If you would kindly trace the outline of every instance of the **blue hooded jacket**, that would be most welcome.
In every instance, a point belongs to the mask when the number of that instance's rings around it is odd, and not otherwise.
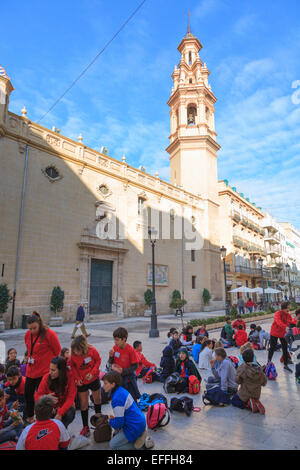
[[[110,420],[110,425],[115,429],[122,429],[129,442],[133,442],[140,437],[146,428],[146,420],[144,415],[137,405],[128,391],[121,386],[120,386],[113,392],[111,404],[115,418]]]
[[[76,319],[76,321],[82,322],[83,321],[85,317],[85,313],[84,308],[80,305],[77,310]]]
[[[163,381],[172,374],[175,370],[175,362],[173,357],[174,351],[173,353],[173,348],[170,346],[166,346],[163,351],[163,355],[161,359],[160,366],[163,369],[160,375],[160,376]]]

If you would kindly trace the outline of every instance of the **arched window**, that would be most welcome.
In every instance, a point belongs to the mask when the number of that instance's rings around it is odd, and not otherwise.
[[[188,60],[190,66],[192,63],[192,55],[191,50],[188,55]]]
[[[195,125],[196,123],[197,110],[195,106],[193,105],[189,105],[187,109],[187,121],[188,125]]]

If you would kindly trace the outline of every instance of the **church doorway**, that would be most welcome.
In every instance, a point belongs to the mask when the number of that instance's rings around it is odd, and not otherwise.
[[[112,281],[113,265],[113,261],[102,260],[96,259],[91,259],[91,267],[90,290],[90,315],[110,313],[112,312]]]

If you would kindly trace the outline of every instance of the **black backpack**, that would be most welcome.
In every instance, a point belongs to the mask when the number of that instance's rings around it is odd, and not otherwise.
[[[224,325],[221,331],[221,338],[226,339],[227,339],[227,336],[225,331],[225,327]]]
[[[165,392],[168,393],[176,393],[176,386],[180,381],[181,378],[179,373],[176,372],[172,374],[166,379],[163,387]]]
[[[170,404],[170,410],[172,411],[185,412],[187,416],[190,416],[192,412],[194,407],[192,398],[185,396],[184,396],[180,398],[172,398]]]

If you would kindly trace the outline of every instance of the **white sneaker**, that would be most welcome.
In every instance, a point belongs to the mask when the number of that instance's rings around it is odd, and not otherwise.
[[[144,445],[146,449],[150,449],[154,447],[155,444],[153,440],[150,436],[148,436],[145,441]]]

